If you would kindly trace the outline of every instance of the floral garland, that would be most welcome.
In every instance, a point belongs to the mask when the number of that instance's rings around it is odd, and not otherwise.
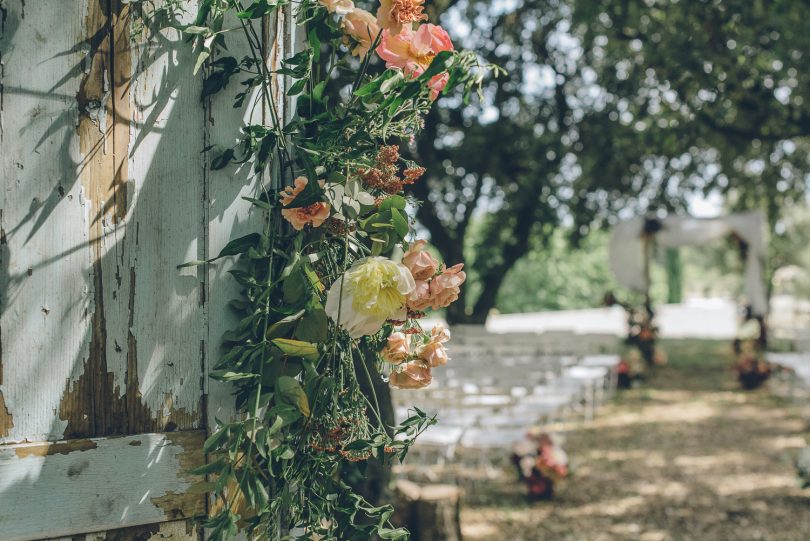
[[[497,67],[481,65],[473,52],[455,50],[446,30],[425,20],[424,0],[382,0],[375,15],[349,0],[300,0],[290,7],[307,38],[305,47],[271,70],[262,56],[262,31],[253,24],[291,3],[287,0],[255,0],[247,7],[238,0],[202,0],[195,23],[178,27],[192,38],[197,57],[195,71],[204,68],[203,98],[224,90],[239,76],[242,89],[235,95],[235,108],[257,96],[255,104],[270,112],[268,123],[246,125],[237,146],[214,149],[213,169],[250,163],[257,172],[272,167],[274,182],[248,199],[267,216],[262,230],[231,241],[217,257],[238,256],[240,265],[230,272],[244,290],[232,304],[242,319],[224,338],[224,351],[211,377],[235,383],[239,419],[222,423],[204,444],[211,461],[195,471],[210,476],[206,487],[216,501],[205,524],[214,540],[227,538],[242,530],[254,539],[407,539],[408,531],[390,525],[391,506],[374,507],[348,485],[340,474],[345,465],[375,457],[381,460],[403,459],[416,436],[435,421],[418,409],[397,427],[384,424],[373,383],[386,378],[392,388],[416,389],[432,381],[431,369],[447,363],[448,330],[440,326],[424,332],[418,321],[428,309],[441,309],[456,300],[465,278],[461,263],[448,267],[429,254],[424,241],[414,241],[409,209],[419,204],[404,193],[426,170],[400,154],[399,140],[411,145],[431,105],[443,93],[459,90],[465,101]],[[295,96],[296,116],[284,125],[272,97],[279,75],[289,78],[288,96]],[[250,53],[241,59],[230,55],[225,39],[235,35],[245,40]]]

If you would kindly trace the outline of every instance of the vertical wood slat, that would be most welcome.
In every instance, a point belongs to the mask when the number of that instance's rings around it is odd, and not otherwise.
[[[0,217],[0,338],[0,444],[204,427],[202,409],[204,317],[202,307],[204,273],[178,274],[176,264],[205,255],[203,168],[200,152],[204,144],[205,117],[199,102],[200,80],[190,76],[191,53],[174,32],[163,32],[156,47],[132,45],[129,7],[121,0],[81,0],[68,7],[58,0],[24,4],[21,0],[6,1],[0,51],[3,68]]]

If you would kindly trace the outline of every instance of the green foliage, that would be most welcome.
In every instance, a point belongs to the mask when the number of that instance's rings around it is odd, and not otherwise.
[[[391,506],[373,506],[351,488],[339,473],[346,464],[375,458],[382,461],[403,460],[415,438],[435,420],[415,408],[411,417],[395,428],[384,424],[374,385],[392,367],[384,367],[379,352],[395,323],[388,321],[376,334],[354,339],[326,313],[326,294],[354,262],[373,254],[388,257],[405,246],[412,229],[399,170],[416,167],[412,161],[400,159],[396,141],[414,137],[421,129],[423,116],[432,104],[430,78],[444,73],[450,81],[446,90],[459,89],[465,101],[478,90],[485,75],[499,69],[483,65],[468,50],[437,53],[421,74],[405,77],[401,71],[382,67],[372,52],[357,60],[347,53],[339,19],[316,1],[303,0],[292,5],[286,0],[201,0],[193,25],[174,25],[187,35],[195,54],[193,70],[204,78],[201,99],[230,92],[238,116],[244,107],[265,112],[266,121],[244,125],[238,143],[228,148],[209,148],[212,170],[245,165],[271,179],[257,197],[245,198],[264,214],[263,229],[230,241],[213,261],[225,257],[239,258],[231,274],[243,291],[231,304],[240,323],[223,336],[223,354],[216,362],[210,377],[232,384],[239,418],[219,421],[204,447],[210,462],[195,472],[209,477],[202,487],[216,498],[205,524],[212,539],[224,539],[244,530],[251,539],[321,539],[328,540],[407,539],[408,531],[390,525]],[[307,41],[303,48],[272,70],[263,45],[263,26],[284,7],[286,16],[294,16]],[[282,121],[275,90],[279,80],[286,81],[286,95],[296,108],[290,120]],[[382,154],[386,154],[384,186],[364,181],[364,172],[379,166]],[[298,223],[289,216],[311,216],[326,209],[328,217]],[[409,319],[404,325],[420,333],[418,322]],[[209,263],[195,260],[180,266]]]

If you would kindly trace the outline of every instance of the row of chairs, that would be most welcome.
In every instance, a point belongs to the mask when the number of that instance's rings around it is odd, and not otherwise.
[[[481,328],[454,328],[449,352],[451,359],[449,365],[434,370],[434,383],[424,390],[395,392],[394,398],[398,416],[404,419],[409,405],[414,405],[439,419],[437,424],[429,428],[418,438],[408,462],[424,465],[451,463],[460,457],[467,463],[489,466],[502,463],[513,443],[523,438],[530,427],[581,419],[586,421],[592,419],[595,411],[616,388],[618,355],[603,352],[616,349],[618,339],[614,336],[587,340],[573,333],[555,333],[551,341],[548,334],[514,333],[502,334],[488,333]],[[583,342],[587,344],[592,355],[577,354]]]

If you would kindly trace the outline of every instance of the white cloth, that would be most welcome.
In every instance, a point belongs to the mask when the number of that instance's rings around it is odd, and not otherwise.
[[[668,216],[660,220],[662,227],[655,235],[655,243],[661,247],[674,247],[688,245],[699,245],[735,233],[748,244],[748,252],[745,267],[745,290],[754,315],[765,315],[767,311],[767,303],[763,273],[765,255],[764,217],[758,210],[709,219],[678,216]],[[642,237],[645,221],[645,217],[636,217],[616,224],[612,234],[609,249],[610,265],[620,284],[635,291],[644,292],[649,286],[644,270],[644,243]]]

